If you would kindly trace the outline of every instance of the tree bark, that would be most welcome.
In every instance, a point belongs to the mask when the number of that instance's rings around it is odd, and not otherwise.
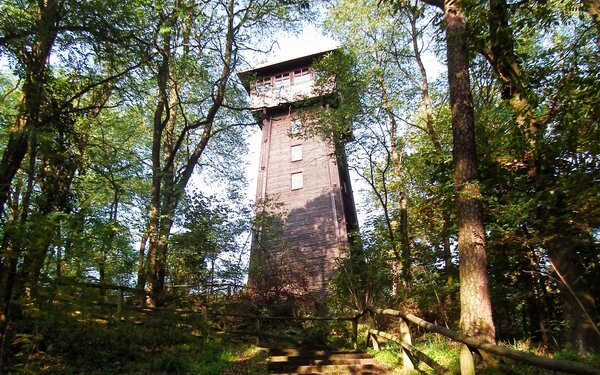
[[[484,226],[477,166],[474,109],[473,99],[471,95],[465,17],[459,0],[445,0],[444,5],[444,15],[446,23],[446,32],[448,73],[452,119],[454,172],[459,237],[458,241],[460,265],[460,294],[461,316],[460,324],[462,331],[468,334],[491,342],[495,342],[495,329],[492,317],[491,301],[489,291]]]
[[[389,237],[395,259],[392,261],[396,263],[392,266],[393,287],[392,285],[392,295],[396,295],[396,285],[399,277],[403,288],[409,288],[410,282],[411,253],[409,240],[408,229],[407,197],[402,185],[401,176],[402,161],[398,148],[398,127],[395,116],[390,107],[384,75],[379,78],[379,83],[382,106],[388,118],[390,127],[389,152],[392,179],[391,194],[396,196],[398,213],[393,217],[399,219],[399,223],[390,216],[388,204],[391,200],[386,196],[383,208],[390,238]],[[395,241],[399,242],[399,251]],[[385,179],[384,174],[381,179]]]
[[[411,10],[407,14],[410,24],[411,38],[414,56],[418,66],[421,78],[421,82],[420,86],[423,103],[425,108],[426,122],[426,130],[435,151],[441,155],[443,150],[438,134],[434,126],[435,119],[429,91],[429,87],[427,71],[423,62],[418,41],[417,18],[415,12]],[[454,267],[452,263],[450,240],[450,233],[451,222],[450,218],[451,214],[443,205],[441,214],[442,218],[442,244],[444,264],[444,268],[446,272],[446,286],[450,287],[454,280]],[[444,304],[449,307],[452,303],[452,297],[450,293],[446,293]]]
[[[514,49],[514,40],[513,31],[509,23],[509,8],[506,0],[490,0],[489,26],[490,30],[490,49],[484,48],[481,52],[491,65],[499,80],[504,86],[503,95],[512,109],[516,112],[515,122],[527,142],[528,147],[523,156],[528,178],[540,200],[549,195],[546,191],[551,190],[555,183],[555,176],[550,172],[551,164],[540,145],[542,134],[546,126],[535,113],[535,108],[529,98],[533,95],[523,77]],[[559,275],[564,275],[564,281],[559,284],[564,311],[569,325],[568,339],[571,347],[581,353],[587,353],[600,347],[600,336],[591,317],[596,317],[595,299],[589,296],[586,278],[581,277],[584,268],[574,248],[578,240],[577,230],[571,225],[563,222],[558,226],[551,224],[562,217],[566,217],[565,209],[558,194],[550,194],[555,198],[549,198],[548,205],[542,205],[533,213],[536,217],[533,225],[542,238],[540,245],[546,248],[550,259]],[[585,4],[596,24],[600,27],[600,2],[596,0],[586,0]]]
[[[159,93],[159,99],[155,110],[153,124],[152,155],[152,174],[151,197],[149,208],[148,237],[148,245],[147,260],[148,268],[146,271],[146,281],[151,281],[147,286],[147,291],[149,294],[146,304],[150,307],[156,307],[157,302],[155,297],[157,283],[156,276],[159,272],[156,268],[157,264],[157,252],[159,240],[159,232],[161,208],[161,191],[162,179],[161,175],[162,171],[161,164],[161,143],[164,126],[163,114],[167,105],[168,101],[166,92],[168,79],[169,65],[167,51],[163,52],[163,59],[159,69],[157,78]]]
[[[181,130],[176,131],[175,113],[178,106],[178,96],[176,91],[177,77],[171,75],[170,60],[175,58],[173,47],[171,41],[173,30],[163,36],[163,59],[158,74],[159,100],[155,111],[152,152],[152,185],[148,232],[149,240],[147,278],[149,282],[147,289],[149,296],[146,303],[150,306],[156,306],[160,303],[159,298],[163,291],[167,268],[168,242],[175,212],[195,168],[213,135],[213,125],[216,115],[223,105],[228,80],[233,72],[232,65],[232,56],[234,52],[234,39],[237,29],[234,25],[234,0],[229,0],[226,5],[227,9],[227,31],[225,37],[225,47],[222,57],[223,66],[212,97],[213,101],[204,118],[194,123],[183,126]],[[199,140],[181,168],[176,168],[175,164],[181,142],[188,136],[190,131],[203,126],[203,130]],[[167,24],[175,28],[178,11],[174,13]],[[182,172],[176,173],[176,169]]]
[[[42,105],[46,80],[47,66],[52,47],[57,34],[60,14],[59,9],[59,2],[55,0],[38,1],[38,8],[35,31],[35,39],[32,44],[30,50],[23,46],[21,59],[26,67],[25,82],[23,88],[23,96],[17,119],[14,126],[10,129],[9,138],[0,162],[0,219],[4,214],[4,206],[8,198],[11,184],[26,154],[28,142],[31,131],[40,127],[40,110]]]

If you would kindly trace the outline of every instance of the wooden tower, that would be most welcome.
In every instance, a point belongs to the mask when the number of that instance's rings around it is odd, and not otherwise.
[[[249,283],[257,285],[276,284],[293,292],[319,295],[327,292],[328,283],[336,267],[338,258],[348,256],[349,232],[358,228],[350,180],[343,147],[335,148],[332,141],[325,141],[317,137],[307,137],[305,130],[329,107],[328,100],[335,96],[335,88],[333,84],[317,88],[311,64],[333,50],[326,50],[281,62],[268,64],[242,72],[239,75],[249,94],[252,111],[262,129],[262,137],[257,185],[257,214],[268,212],[268,219],[255,228],[253,245],[251,250]]]

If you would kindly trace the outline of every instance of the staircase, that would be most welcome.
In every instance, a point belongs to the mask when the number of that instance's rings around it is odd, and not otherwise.
[[[371,356],[367,353],[353,352],[342,352],[313,349],[270,349],[270,356],[268,368],[270,374],[336,374],[343,375],[350,374],[354,375],[387,374],[388,372],[384,369],[375,365]]]

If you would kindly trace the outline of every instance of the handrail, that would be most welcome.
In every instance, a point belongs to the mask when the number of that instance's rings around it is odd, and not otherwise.
[[[369,333],[382,337],[395,342],[399,344],[404,348],[411,354],[427,364],[432,368],[438,373],[443,374],[453,374],[450,371],[436,362],[419,350],[413,346],[405,342],[398,337],[389,333],[373,329],[369,329]]]
[[[245,314],[209,312],[208,315],[217,316],[225,316],[245,318],[251,319],[270,320],[294,320],[317,321],[329,321],[327,320],[336,321],[345,321],[357,319],[357,316],[351,317],[305,317],[283,316],[254,315]]]
[[[520,351],[497,345],[459,333],[438,325],[433,324],[411,314],[396,310],[368,307],[367,310],[372,313],[400,317],[429,331],[437,333],[449,338],[463,343],[470,347],[479,349],[487,352],[505,357],[531,365],[551,370],[577,374],[583,374],[600,375],[600,369],[583,363],[558,359],[552,359],[538,356]]]

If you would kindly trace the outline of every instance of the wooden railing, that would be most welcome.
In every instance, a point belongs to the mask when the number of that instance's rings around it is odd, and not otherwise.
[[[395,342],[401,345],[405,369],[414,369],[414,358],[421,360],[433,368],[436,373],[443,374],[450,374],[451,372],[412,346],[408,323],[415,325],[426,331],[439,334],[462,344],[460,353],[461,375],[469,375],[474,374],[474,363],[472,353],[479,351],[485,359],[487,353],[507,358],[529,365],[545,369],[575,374],[600,374],[600,369],[583,363],[564,360],[545,358],[491,343],[471,337],[431,323],[409,313],[391,309],[383,309],[371,307],[366,309],[374,322],[377,314],[397,317],[400,321],[400,336],[390,334],[386,332],[379,331],[372,327],[368,330],[367,343],[371,338],[374,348],[378,349],[377,337],[381,337]]]
[[[417,326],[426,331],[441,335],[461,344],[460,357],[461,375],[469,375],[474,374],[474,363],[472,352],[479,353],[487,360],[493,360],[489,354],[511,359],[524,364],[555,371],[576,374],[591,374],[600,375],[600,369],[583,363],[542,357],[487,342],[426,321],[412,314],[398,310],[370,307],[352,316],[340,317],[305,317],[257,315],[209,311],[208,306],[202,306],[199,310],[191,310],[168,308],[147,308],[130,305],[125,302],[125,295],[146,295],[145,291],[129,287],[113,285],[103,285],[91,283],[62,284],[85,289],[89,288],[115,292],[110,298],[110,302],[101,302],[96,304],[110,308],[109,319],[121,320],[125,310],[133,310],[144,313],[151,313],[162,310],[168,310],[174,313],[191,316],[198,315],[197,321],[201,324],[204,338],[208,335],[209,317],[213,320],[226,317],[237,318],[250,321],[255,330],[236,333],[256,337],[257,343],[261,336],[266,337],[271,336],[263,329],[265,321],[351,321],[352,325],[351,338],[354,348],[358,349],[358,328],[360,320],[366,317],[367,333],[366,344],[371,343],[375,350],[379,349],[378,337],[398,343],[401,347],[404,369],[413,369],[417,360],[424,362],[438,374],[451,374],[451,372],[412,345],[409,324]],[[400,334],[396,335],[376,329],[376,322],[379,315],[396,317],[399,321]],[[230,294],[232,288],[225,288]]]
[[[305,317],[283,316],[254,315],[246,314],[224,313],[214,313],[208,312],[208,316],[232,317],[246,319],[252,321],[256,330],[252,331],[236,332],[256,337],[257,343],[259,342],[260,337],[267,337],[272,336],[261,330],[264,321],[352,321],[352,331],[351,338],[353,346],[356,350],[358,347],[358,325],[359,319],[367,312],[365,311],[354,316],[342,317]],[[231,331],[229,332],[236,333]]]

